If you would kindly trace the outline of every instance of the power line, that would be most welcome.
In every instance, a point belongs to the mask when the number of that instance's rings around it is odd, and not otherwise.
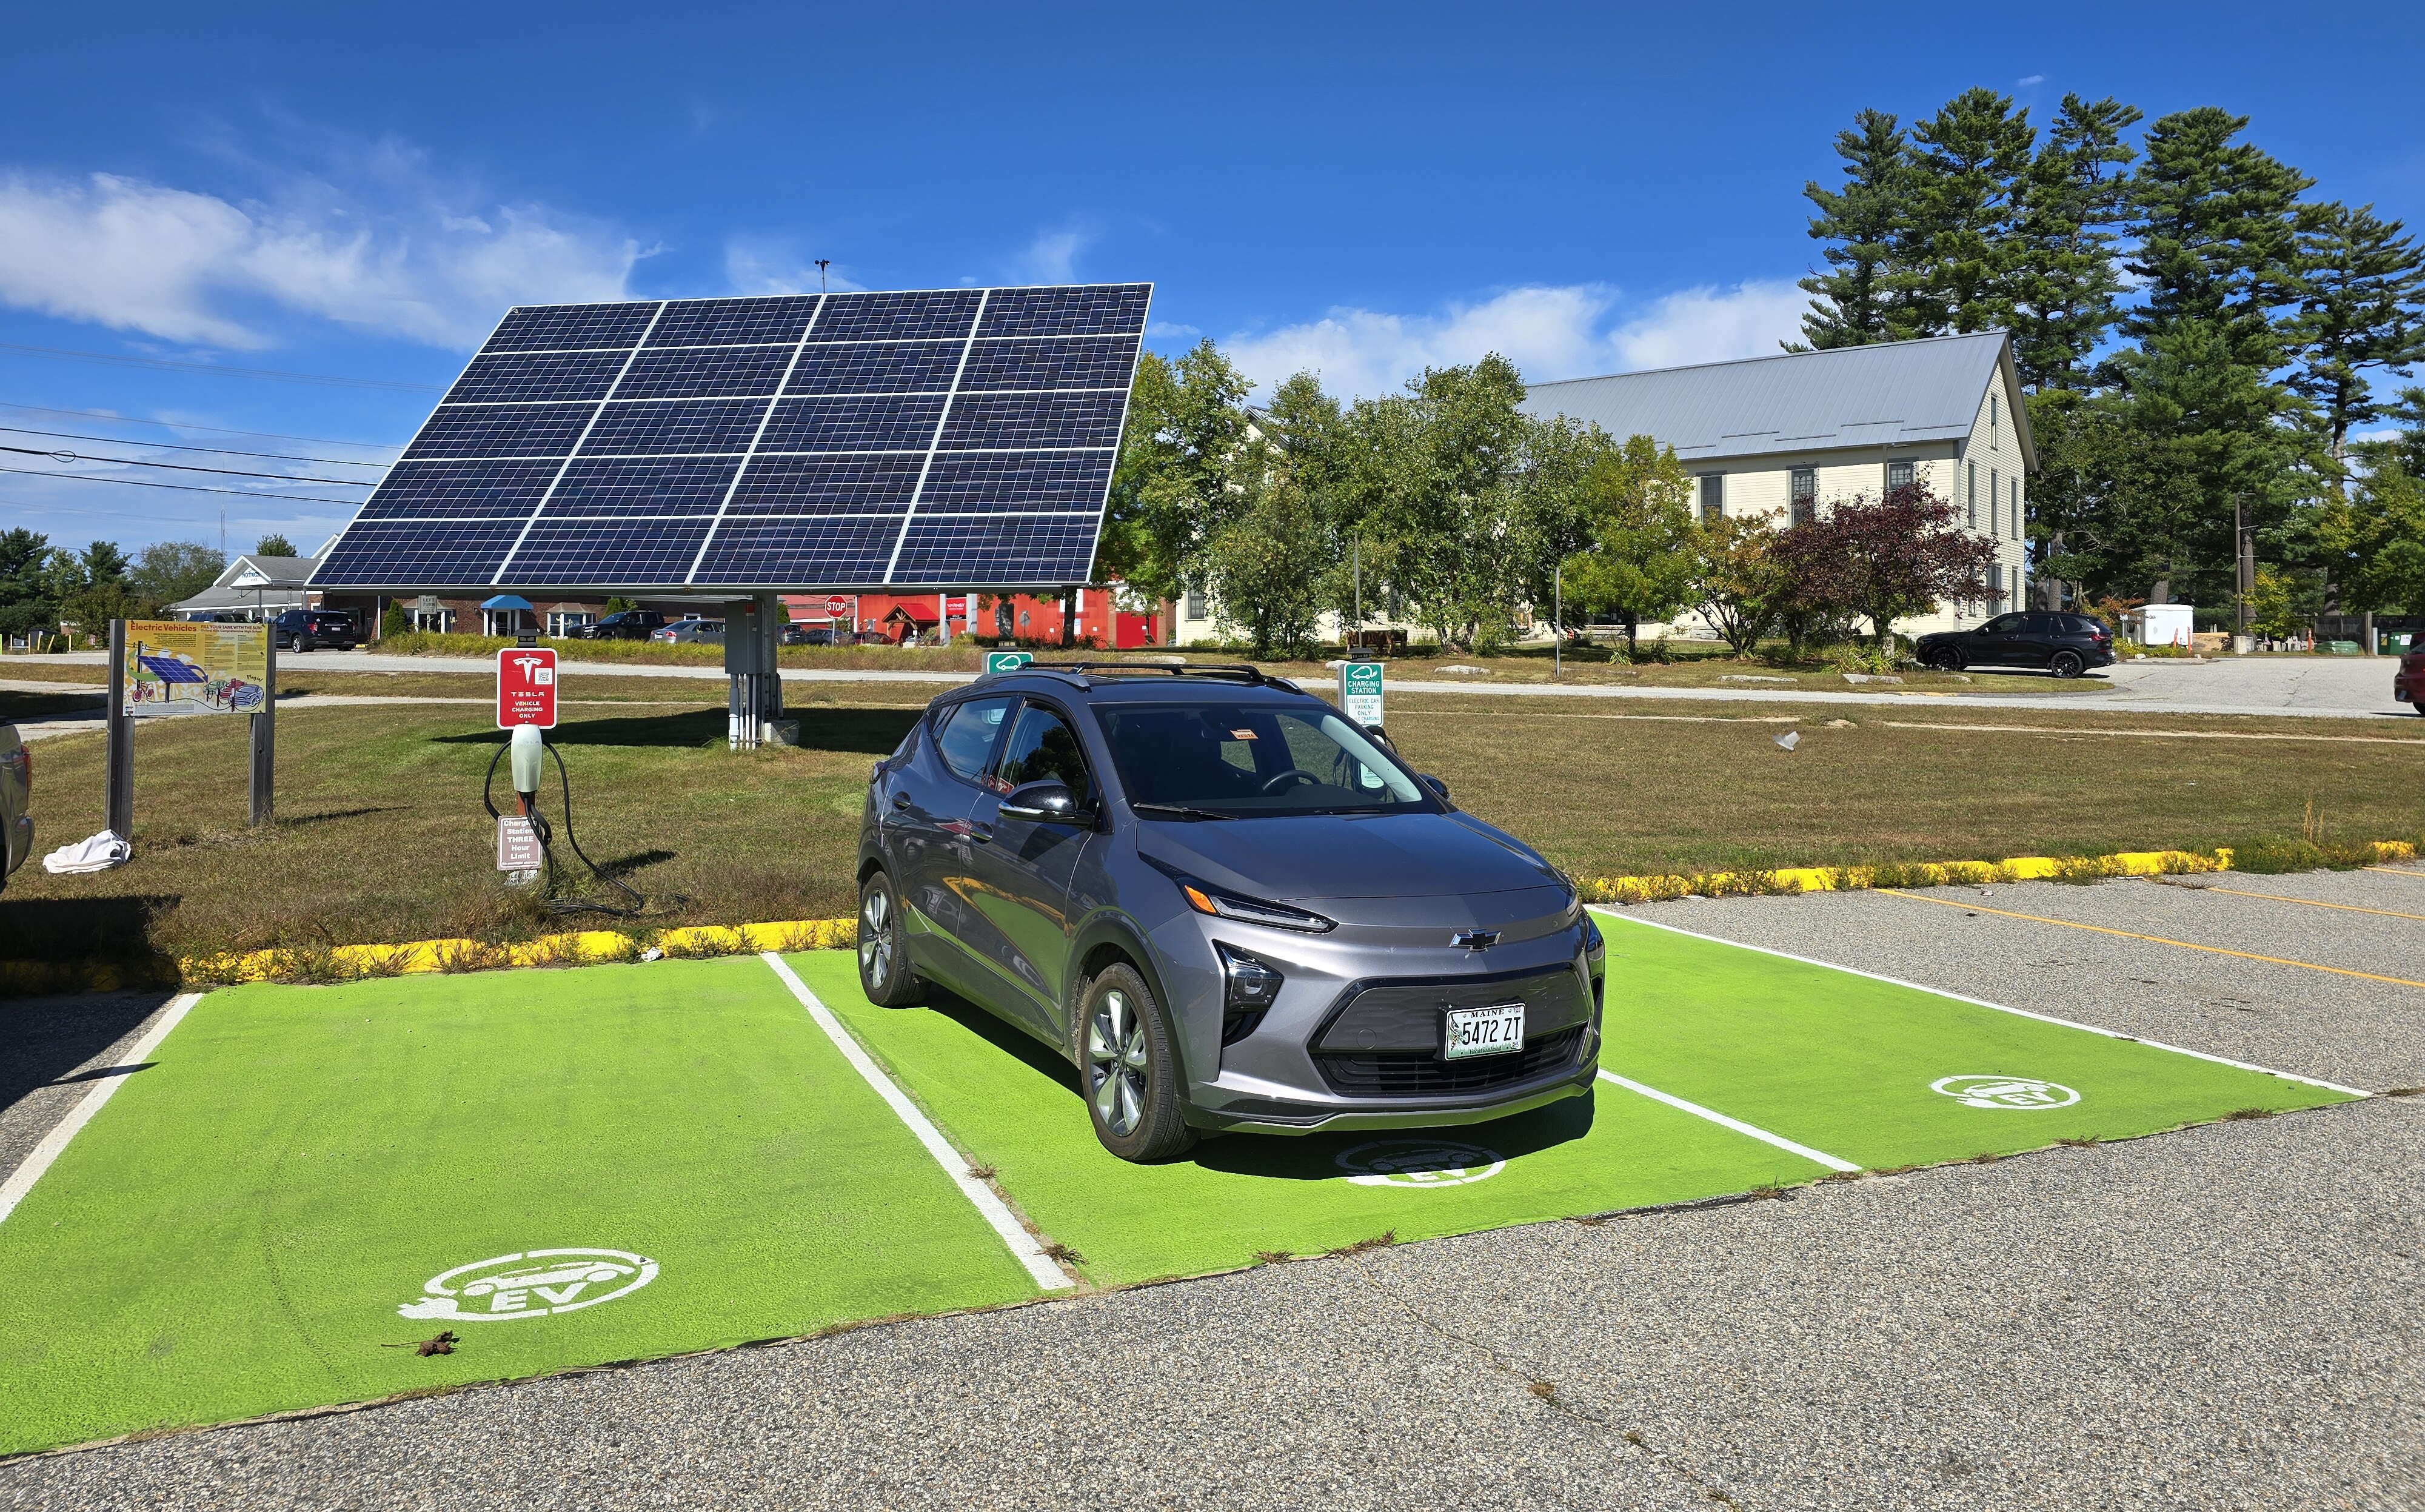
[[[442,392],[442,386],[227,366],[217,364],[111,355],[0,343],[0,350],[114,365],[228,376],[235,376],[346,387],[392,391],[427,393]]]
[[[88,456],[70,451],[51,451],[0,444],[0,453],[47,457],[65,462],[84,461],[198,472],[216,475],[267,478],[287,481],[301,481],[367,488],[377,487],[376,482],[203,467],[196,465],[148,461],[119,458]]]
[[[337,439],[259,432],[115,414],[107,412],[37,407],[0,401],[0,409],[35,413],[74,416],[129,425],[139,424],[180,431],[195,431],[374,449],[400,450],[402,443],[371,443]]]
[[[298,456],[292,454],[269,453],[160,442],[145,442],[137,439],[58,432],[23,427],[0,426],[0,432],[137,445],[154,449],[167,449],[231,456],[290,460],[369,468],[386,468],[392,463]]]
[[[361,506],[361,500],[341,500],[263,492],[258,491],[226,489],[138,480],[83,474],[60,473],[0,466],[0,472],[48,478],[225,494],[233,494],[251,499],[326,503],[359,509]]]
[[[209,527],[214,524],[213,521],[195,521],[164,517],[159,514],[77,508],[48,504],[33,504],[18,500],[0,500],[0,507],[49,514],[62,514],[82,517],[100,517],[143,521],[156,525]],[[253,495],[265,498],[277,497],[272,495]],[[222,549],[222,556],[229,555]]]

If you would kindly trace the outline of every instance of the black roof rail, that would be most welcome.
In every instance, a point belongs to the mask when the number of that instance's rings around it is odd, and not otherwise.
[[[1070,672],[1086,675],[1104,674],[1141,674],[1164,671],[1175,676],[1208,676],[1232,678],[1256,685],[1295,685],[1268,676],[1258,668],[1245,664],[1201,664],[1130,661],[1115,662],[1083,661],[1026,664],[1020,670]]]

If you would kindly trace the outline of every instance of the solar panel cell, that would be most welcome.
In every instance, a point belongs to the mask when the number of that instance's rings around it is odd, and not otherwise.
[[[802,348],[800,360],[784,390],[787,394],[948,392],[964,353],[963,342],[933,342],[830,345],[812,342]]]
[[[659,397],[711,397],[774,394],[796,348],[791,345],[683,348],[669,350],[643,349],[615,392],[618,399]]]
[[[475,358],[445,397],[447,403],[522,401],[595,400],[603,397],[628,356],[621,350],[563,353],[484,353]]]
[[[828,296],[814,333],[819,341],[865,340],[901,340],[941,337],[965,337],[971,332],[984,291],[973,289],[892,293],[852,293]]]
[[[1133,374],[1139,344],[1136,335],[976,341],[958,386],[964,392],[1036,389],[1127,388]]]
[[[516,460],[441,461],[405,461],[395,464],[384,477],[362,510],[361,519],[373,520],[431,517],[526,517],[534,511],[563,463],[557,458]]]
[[[923,454],[890,456],[760,456],[752,458],[728,508],[731,514],[751,514],[907,511],[926,461]]]
[[[628,348],[637,345],[660,307],[656,301],[579,305],[522,307],[510,312],[482,349],[488,352],[526,350],[619,347]]]
[[[682,584],[712,523],[710,517],[697,519],[538,521],[506,568],[514,582],[538,587],[612,586],[645,587]]]
[[[442,405],[402,455],[405,460],[442,458],[494,458],[569,455],[598,406],[584,404],[462,406]]]
[[[1106,490],[1113,460],[1110,451],[1071,452],[937,454],[920,497],[920,512],[1026,512],[1098,508]]]
[[[765,399],[610,402],[584,442],[583,454],[663,454],[745,453],[768,408]]]
[[[671,301],[648,339],[649,347],[761,343],[795,343],[808,325],[819,299],[816,295]]]
[[[1066,583],[1084,582],[1090,569],[1100,517],[1088,512],[1064,516],[1003,517],[982,520],[921,517],[912,522],[890,580],[896,585],[949,587],[972,581]],[[984,564],[974,574],[970,565]]]
[[[1100,334],[1141,331],[1150,291],[1149,284],[1120,284],[991,291],[977,335],[987,337]]]
[[[780,452],[925,450],[930,446],[945,403],[944,394],[915,395],[842,395],[780,399],[757,448],[761,453]]]
[[[955,398],[940,445],[953,449],[1013,447],[1086,447],[1117,445],[1128,394],[1125,390],[1080,392],[1036,392],[959,395]]]
[[[898,517],[873,519],[728,519],[719,526],[699,566],[699,582],[796,584],[807,586],[870,584],[880,582],[901,525]]]
[[[541,512],[542,521],[572,515],[623,517],[697,514],[713,515],[720,507],[742,462],[738,456],[687,458],[580,458],[570,464]]]
[[[365,522],[353,524],[323,559],[312,581],[325,587],[414,585],[432,587],[493,584],[500,561],[524,526],[519,522],[419,521],[411,522]]]

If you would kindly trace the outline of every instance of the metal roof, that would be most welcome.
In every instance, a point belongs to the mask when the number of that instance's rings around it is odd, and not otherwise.
[[[1683,462],[1850,447],[1880,448],[1967,438],[1992,376],[2000,368],[2024,458],[2034,469],[2037,459],[2024,407],[2010,400],[2019,392],[2006,333],[2001,330],[1531,385],[1523,410],[1537,416],[1564,415],[1622,438],[1644,433],[1673,448]]]

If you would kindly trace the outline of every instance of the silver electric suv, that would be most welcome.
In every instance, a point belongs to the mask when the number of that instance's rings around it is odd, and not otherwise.
[[[1204,1131],[1291,1133],[1480,1123],[1591,1090],[1598,1048],[1605,949],[1569,881],[1527,845],[1452,805],[1443,783],[1406,768],[1380,732],[1353,724],[1325,701],[1253,668],[1073,663],[992,675],[935,700],[872,779],[860,839],[859,977],[869,999],[891,1007],[919,1002],[922,978],[945,986],[1048,1044],[1076,1066],[1099,1139],[1117,1156],[1147,1162],[1183,1153]]]

